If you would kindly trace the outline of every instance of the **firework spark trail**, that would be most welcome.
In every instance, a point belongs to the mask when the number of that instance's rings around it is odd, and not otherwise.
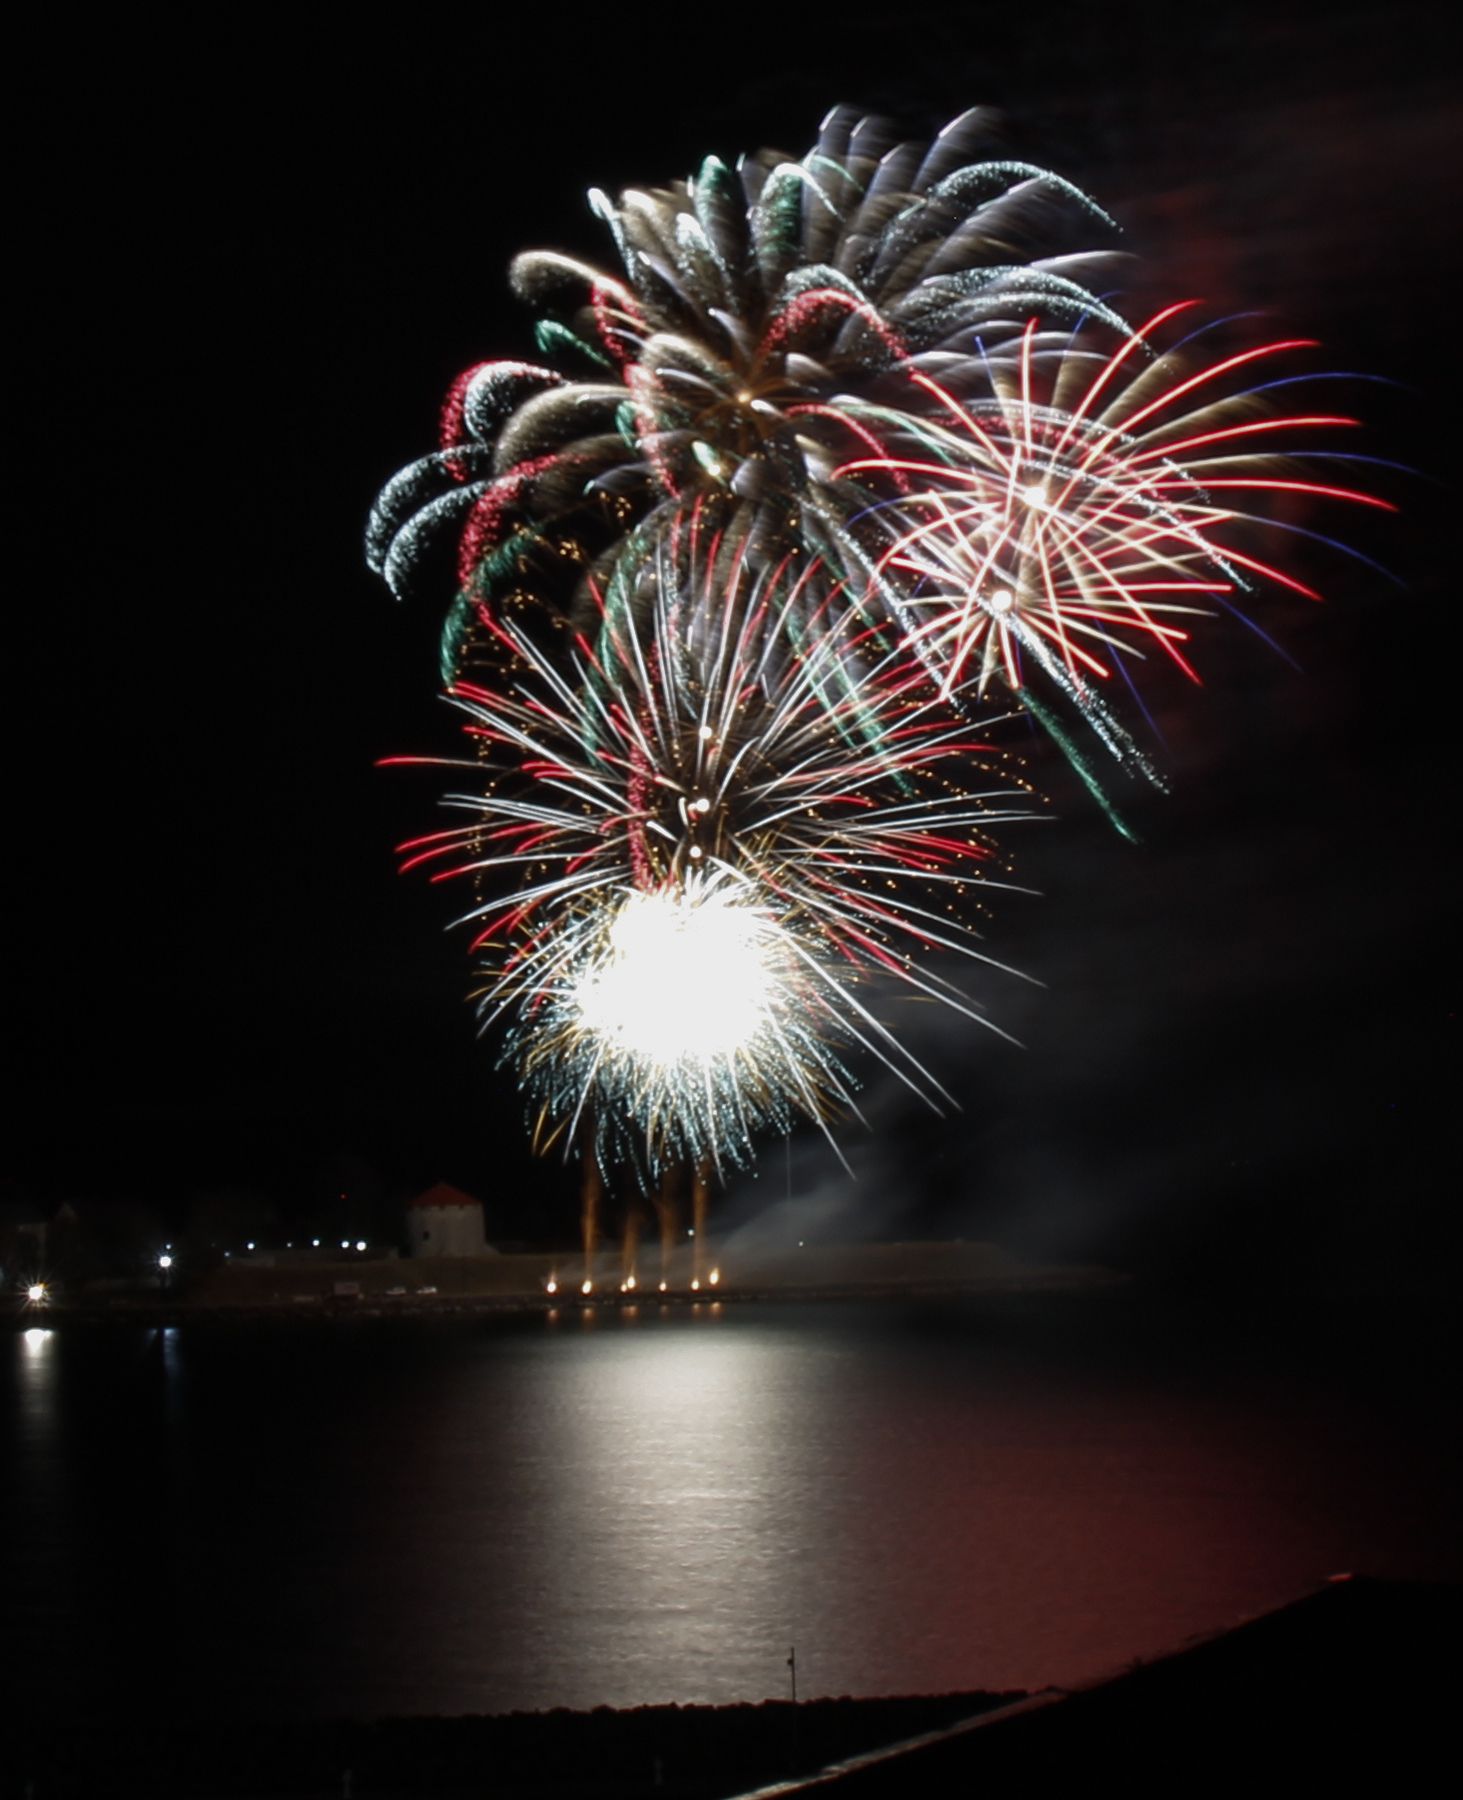
[[[1053,172],[1007,158],[978,160],[989,121],[974,111],[952,122],[931,146],[892,143],[881,123],[839,107],[826,117],[814,148],[798,162],[764,150],[730,168],[712,156],[695,177],[651,192],[591,193],[591,205],[612,233],[623,272],[614,275],[553,252],[527,252],[512,267],[515,290],[541,310],[539,345],[578,372],[514,361],[480,363],[455,382],[443,411],[440,450],[403,470],[381,495],[368,530],[368,559],[400,593],[429,540],[447,526],[459,528],[459,598],[449,617],[443,665],[460,666],[480,600],[497,609],[524,584],[568,614],[585,618],[592,577],[601,587],[640,558],[633,527],[669,534],[698,501],[756,519],[772,563],[792,544],[842,565],[846,520],[863,496],[828,479],[850,454],[884,447],[861,415],[866,406],[929,412],[929,397],[902,375],[909,356],[940,353],[968,359],[977,326],[988,344],[1020,331],[1027,316],[1117,319],[1086,284],[1101,261],[1089,240],[1116,230],[1093,200]],[[1083,254],[1041,254],[1078,228]]]
[[[976,112],[954,121],[929,148],[890,143],[881,125],[839,107],[801,162],[762,152],[730,169],[712,157],[695,178],[648,192],[590,196],[620,255],[617,275],[551,252],[528,252],[513,265],[518,291],[567,320],[540,318],[539,345],[580,372],[512,360],[477,364],[455,382],[442,413],[440,451],[405,470],[382,493],[368,532],[368,556],[398,592],[433,534],[459,527],[459,589],[444,632],[443,673],[449,684],[484,654],[486,621],[527,602],[592,625],[597,592],[644,607],[644,564],[697,528],[732,533],[765,568],[798,554],[868,617],[890,619],[937,675],[948,700],[1000,680],[1051,736],[1116,820],[1103,784],[1077,739],[1085,730],[1125,769],[1164,784],[1101,690],[1114,656],[1160,655],[1197,680],[1187,652],[1193,622],[1270,583],[1310,596],[1313,590],[1242,546],[1260,501],[1300,494],[1367,502],[1368,496],[1278,472],[1293,434],[1354,425],[1335,414],[1264,415],[1255,397],[1278,355],[1309,347],[1299,340],[1260,344],[1192,369],[1155,344],[1196,302],[1178,302],[1132,330],[1085,286],[1101,255],[1037,256],[1062,210],[1088,232],[1112,223],[1087,196],[1052,172],[1009,160],[977,160],[986,121]],[[816,584],[785,620],[789,640],[805,646],[825,601]]]
[[[518,671],[499,694],[466,683],[454,694],[481,760],[458,762],[476,781],[447,799],[469,822],[402,846],[406,861],[478,885],[479,901],[464,915],[484,960],[478,999],[484,1028],[506,1021],[508,1052],[538,1112],[540,1143],[591,1138],[605,1167],[632,1162],[649,1183],[676,1162],[748,1163],[758,1135],[855,1112],[855,1054],[876,1056],[933,1106],[949,1098],[888,1022],[891,995],[938,1001],[986,1024],[978,1006],[931,964],[949,953],[988,963],[966,911],[981,889],[1001,886],[990,827],[1031,813],[1030,791],[1008,759],[944,706],[918,662],[902,654],[871,656],[868,633],[848,606],[832,608],[802,655],[789,652],[781,626],[808,572],[761,573],[737,556],[709,595],[701,566],[673,567],[665,556],[649,577],[650,617],[626,610],[560,665],[515,621],[494,627]]]
[[[1352,427],[1355,419],[1327,413],[1267,414],[1250,388],[1230,380],[1310,344],[1295,339],[1265,343],[1194,368],[1174,351],[1149,357],[1149,339],[1193,302],[1167,308],[1105,350],[1091,345],[1100,325],[1054,334],[1030,324],[1019,341],[984,356],[982,384],[972,392],[963,367],[951,383],[910,367],[939,410],[899,447],[849,461],[834,476],[875,483],[886,496],[866,513],[886,540],[871,569],[871,589],[901,618],[905,643],[927,662],[947,698],[966,688],[982,699],[996,681],[1051,723],[1033,689],[1034,675],[1061,696],[1118,760],[1156,778],[1096,686],[1113,672],[1115,657],[1165,656],[1194,682],[1200,679],[1187,653],[1193,623],[1270,583],[1318,600],[1316,591],[1240,546],[1262,519],[1261,498],[1291,494],[1390,509],[1390,503],[1366,493],[1294,474],[1297,435]]]

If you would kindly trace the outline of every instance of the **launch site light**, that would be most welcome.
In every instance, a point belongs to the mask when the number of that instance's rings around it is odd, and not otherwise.
[[[173,1266],[173,1257],[165,1251],[157,1257],[157,1264],[159,1268],[165,1271],[169,1269]]]
[[[45,1283],[37,1282],[29,1285],[26,1290],[27,1301],[32,1304],[43,1304],[47,1297],[47,1289]]]

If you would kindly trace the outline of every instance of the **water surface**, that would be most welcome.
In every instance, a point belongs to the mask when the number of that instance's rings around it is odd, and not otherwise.
[[[801,1693],[863,1695],[1038,1686],[1076,1680],[1294,1596],[1336,1571],[1461,1576],[1440,1364],[1426,1327],[1327,1316],[1283,1330],[1056,1296],[1040,1302],[909,1308],[855,1304],[562,1311],[558,1316],[392,1325],[55,1329],[0,1339],[6,1481],[1,1644],[27,1710],[263,1716],[464,1712],[642,1702],[755,1700],[786,1693],[788,1646],[796,1645]]]

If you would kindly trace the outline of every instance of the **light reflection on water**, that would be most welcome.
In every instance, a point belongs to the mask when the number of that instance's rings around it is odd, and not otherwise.
[[[124,1708],[142,1699],[209,1713],[442,1713],[671,1700],[753,1700],[785,1692],[787,1647],[797,1645],[800,1692],[862,1694],[1040,1686],[1079,1678],[1294,1595],[1340,1568],[1438,1574],[1452,1542],[1446,1484],[1415,1420],[1303,1368],[1190,1354],[1073,1313],[910,1312],[848,1305],[776,1308],[645,1303],[462,1326],[18,1333],[7,1377],[4,1648],[24,1647],[39,1709],[54,1703],[60,1671],[68,1705]]]

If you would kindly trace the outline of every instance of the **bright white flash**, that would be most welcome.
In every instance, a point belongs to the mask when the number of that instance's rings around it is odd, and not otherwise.
[[[575,997],[581,1026],[614,1048],[664,1063],[690,1059],[704,1065],[748,1046],[766,1022],[775,997],[776,979],[770,947],[775,926],[734,890],[691,879],[682,890],[630,894],[607,932],[604,954],[579,978]]]

